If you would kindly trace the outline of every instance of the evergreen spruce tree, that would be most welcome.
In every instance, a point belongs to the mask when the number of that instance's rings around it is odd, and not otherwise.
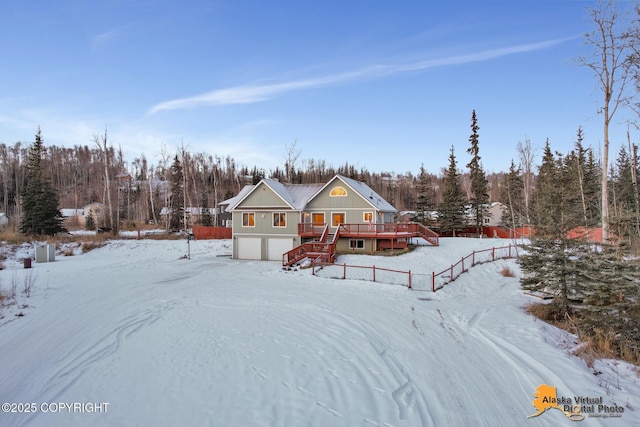
[[[632,177],[632,164],[630,156],[625,148],[621,147],[617,157],[615,166],[612,170],[612,185],[609,187],[612,192],[608,199],[612,202],[610,220],[611,238],[612,242],[623,243],[632,239],[636,235],[635,200],[635,187]]]
[[[599,221],[600,193],[600,171],[598,166],[594,159],[592,149],[583,147],[583,134],[581,126],[577,133],[577,140],[573,149],[568,155],[566,160],[569,174],[568,178],[573,184],[574,190],[579,197],[576,202],[581,209],[582,215],[582,225],[586,227],[593,227],[597,225]]]
[[[585,166],[585,189],[588,217],[588,226],[593,227],[599,225],[601,220],[600,218],[601,204],[601,181],[600,183],[601,168],[599,163],[595,157],[592,149],[587,150],[587,158]]]
[[[65,231],[62,225],[62,216],[58,208],[58,195],[49,181],[44,174],[43,163],[46,150],[43,143],[39,127],[34,142],[30,148],[27,166],[27,182],[22,194],[22,204],[23,214],[20,225],[20,232],[25,235],[50,236]]]
[[[183,169],[177,154],[170,168],[170,210],[169,229],[174,231],[181,230],[184,225],[183,216],[184,218],[184,192]]]
[[[428,183],[428,177],[423,163],[420,168],[420,172],[417,178],[418,179],[416,187],[416,212],[415,221],[424,225],[429,224],[429,216],[428,211],[433,207],[433,203],[431,199]]]
[[[455,230],[467,226],[465,211],[466,198],[460,183],[460,177],[457,168],[457,163],[453,146],[450,151],[449,164],[444,180],[443,200],[438,209],[438,218],[441,234],[451,234],[455,235]]]
[[[91,231],[95,230],[96,228],[95,220],[92,214],[89,214],[85,219],[85,229]]]
[[[571,183],[569,163],[560,155],[554,156],[547,139],[544,150],[542,164],[540,165],[534,202],[535,222],[534,220],[535,234],[531,239],[526,252],[519,260],[523,273],[521,284],[524,289],[535,291],[545,291],[554,296],[555,312],[556,317],[562,318],[571,311],[570,301],[581,297],[584,286],[577,273],[592,252],[592,246],[587,240],[585,235],[570,236],[569,233],[582,224],[583,213],[577,200],[579,196],[575,191],[575,180]]]
[[[562,229],[558,220],[561,216],[562,195],[561,186],[561,181],[562,175],[552,151],[548,139],[544,148],[542,162],[538,170],[535,193],[534,194],[534,206],[533,213],[536,235],[548,238],[559,238],[563,237],[563,232],[567,231]]]
[[[511,229],[523,225],[524,200],[523,196],[524,184],[520,168],[516,166],[512,159],[509,171],[505,179],[504,183],[500,188],[500,200],[504,207],[501,219],[501,224]]]
[[[472,113],[471,125],[472,133],[469,138],[470,146],[467,151],[472,157],[467,166],[469,170],[471,182],[471,197],[470,202],[477,234],[480,234],[484,224],[484,218],[487,214],[489,200],[488,187],[488,182],[481,163],[481,158],[479,154],[479,136],[478,132],[479,128],[477,121],[475,109]]]

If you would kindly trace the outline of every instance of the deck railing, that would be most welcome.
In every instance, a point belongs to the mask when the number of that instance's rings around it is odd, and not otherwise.
[[[407,223],[370,223],[348,224],[341,224],[336,227],[342,235],[352,237],[373,237],[377,236],[387,238],[400,238],[409,235],[412,237],[422,237],[435,246],[439,245],[439,235],[427,227],[421,224],[413,222]],[[300,223],[298,226],[298,235],[319,236],[326,232],[328,224],[322,223]]]

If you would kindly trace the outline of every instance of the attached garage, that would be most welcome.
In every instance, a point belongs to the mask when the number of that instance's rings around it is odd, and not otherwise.
[[[293,248],[293,238],[269,238],[267,241],[267,259],[274,261],[282,261],[282,257],[283,253],[287,252]]]
[[[238,259],[253,260],[261,260],[261,238],[249,237],[238,237],[236,240],[236,256]]]

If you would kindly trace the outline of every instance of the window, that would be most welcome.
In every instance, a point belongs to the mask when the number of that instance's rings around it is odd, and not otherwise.
[[[317,224],[324,224],[325,222],[325,214],[323,213],[312,213],[312,223]]]
[[[372,212],[364,212],[363,215],[363,219],[365,223],[372,223],[373,221],[373,216],[374,216]]]
[[[484,224],[488,225],[489,223],[490,225],[490,218],[486,217],[484,219]]]
[[[335,227],[336,227],[341,224],[345,223],[345,213],[332,213],[332,226]]]
[[[330,193],[330,197],[342,197],[347,196],[347,193],[344,187],[340,186],[337,186],[332,188]]]
[[[364,249],[364,240],[358,239],[360,240],[351,239],[349,242],[349,247],[352,249]]]
[[[243,224],[242,222],[243,227],[254,227],[255,225],[255,213],[251,212],[244,212],[242,215]]]
[[[273,215],[273,227],[286,227],[286,213],[282,212],[274,212]]]

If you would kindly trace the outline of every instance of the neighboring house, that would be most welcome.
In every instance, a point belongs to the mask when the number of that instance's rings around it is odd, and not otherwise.
[[[59,210],[64,220],[65,226],[84,226],[85,222],[84,215],[84,209],[63,208]]]
[[[202,218],[202,207],[188,207],[184,209],[187,222],[186,228],[190,228],[194,225],[199,224]],[[163,207],[160,212],[160,216],[162,221],[167,221],[171,213],[171,207]],[[211,216],[212,222],[215,222],[216,216],[219,216],[219,209],[213,208],[208,208],[209,213]]]
[[[502,217],[503,213],[506,208],[507,207],[500,202],[492,202],[488,207],[486,212],[483,218],[484,226],[500,226],[502,222]]]
[[[284,184],[272,179],[264,179],[257,184],[245,186],[238,195],[222,203],[232,215],[233,257],[237,259],[270,260],[282,260],[286,265],[307,256],[323,255],[330,261],[336,252],[372,252],[380,249],[405,247],[409,238],[415,236],[405,233],[406,223],[399,234],[395,219],[397,210],[366,184],[337,174],[327,184]],[[423,227],[425,234],[432,233],[433,243],[437,245],[437,235]],[[327,245],[332,245],[329,255]]]

